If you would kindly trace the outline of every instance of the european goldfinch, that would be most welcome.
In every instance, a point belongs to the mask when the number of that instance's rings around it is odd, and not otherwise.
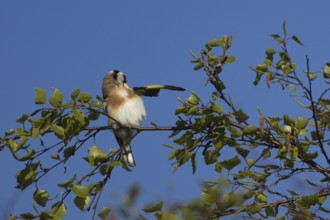
[[[127,79],[124,73],[117,70],[112,70],[103,78],[102,88],[103,98],[105,101],[105,113],[109,116],[108,123],[113,129],[113,132],[118,143],[123,150],[123,158],[127,165],[132,167],[136,166],[132,152],[130,143],[136,132],[136,128],[140,127],[146,117],[146,113],[142,98],[139,96],[158,96],[160,89],[167,89],[180,91],[184,91],[185,89],[179,87],[163,85],[153,85],[142,87],[136,87],[130,88],[127,84]]]

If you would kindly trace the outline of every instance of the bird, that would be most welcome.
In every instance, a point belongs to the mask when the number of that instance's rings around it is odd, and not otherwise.
[[[185,89],[180,87],[167,85],[151,85],[140,87],[136,87],[130,88],[127,83],[127,79],[125,74],[118,70],[111,70],[104,78],[102,84],[102,93],[105,104],[104,106],[106,115],[108,116],[108,125],[111,126],[115,137],[120,147],[123,151],[122,155],[126,165],[130,167],[134,167],[136,166],[131,147],[131,142],[137,132],[137,129],[140,128],[143,122],[146,118],[146,110],[141,96],[150,96],[148,97],[158,96],[161,89],[164,89],[180,91],[184,91]]]

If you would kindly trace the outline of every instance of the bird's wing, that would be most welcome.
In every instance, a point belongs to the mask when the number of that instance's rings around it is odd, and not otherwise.
[[[139,87],[134,87],[132,88],[136,94],[140,95],[141,96],[157,96],[159,95],[160,89],[174,90],[177,91],[185,91],[185,89],[180,87],[167,85],[147,85],[149,86]]]

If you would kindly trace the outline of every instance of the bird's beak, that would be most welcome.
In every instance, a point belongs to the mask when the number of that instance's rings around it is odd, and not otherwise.
[[[130,88],[129,87],[127,83],[124,83],[124,87],[126,88]]]

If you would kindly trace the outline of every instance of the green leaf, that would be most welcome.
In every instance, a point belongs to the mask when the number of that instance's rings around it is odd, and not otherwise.
[[[71,94],[71,96],[72,100],[76,100],[78,96],[80,93],[80,88],[78,88],[74,90]]]
[[[121,165],[120,161],[113,161],[108,165],[112,167],[120,166]]]
[[[33,126],[31,136],[34,140],[35,139],[39,136],[40,132],[39,128],[34,128]]]
[[[265,52],[267,56],[272,56],[277,53],[276,52],[275,50],[271,48],[267,48]]]
[[[8,145],[10,149],[13,154],[17,152],[17,151],[21,149],[28,140],[28,137],[24,136],[22,136],[21,135],[20,140],[17,144],[13,139],[9,139],[7,142]],[[15,159],[17,159],[16,156]]]
[[[312,82],[314,80],[319,76],[315,73],[309,73],[309,78]]]
[[[197,114],[199,110],[198,106],[191,106],[185,114],[185,115],[189,116],[187,115],[196,115]]]
[[[267,217],[275,217],[276,215],[275,211],[273,207],[269,207],[269,206],[265,208],[265,210]]]
[[[95,111],[90,111],[88,115],[88,119],[94,121],[98,119],[100,115],[100,113]]]
[[[111,168],[110,164],[102,164],[99,169],[99,170],[102,175],[106,175],[109,174],[109,173],[111,169]]]
[[[91,166],[94,166],[108,158],[107,154],[105,153],[99,148],[95,145],[93,146],[89,149],[89,153],[88,160]]]
[[[271,156],[271,152],[267,149],[264,149],[262,153],[263,158],[266,159],[270,157]]]
[[[204,63],[202,62],[200,62],[192,68],[196,71],[204,67]]]
[[[283,33],[284,33],[284,37],[286,37],[287,34],[286,29],[286,20],[284,20],[282,25]]]
[[[23,213],[19,215],[21,216],[19,217],[21,217],[25,220],[30,220],[31,218],[31,220],[36,218],[38,216],[35,216],[31,213]],[[16,217],[15,219],[17,219]]]
[[[223,41],[219,39],[215,39],[208,41],[207,45],[211,47],[218,47],[223,45]]]
[[[330,62],[327,62],[323,72],[323,75],[325,79],[329,79],[330,77]]]
[[[54,132],[57,134],[61,136],[63,136],[65,132],[63,127],[53,124],[50,125]]]
[[[76,146],[70,146],[72,147],[68,147],[64,150],[63,154],[65,159],[67,159],[72,156],[74,155],[76,148]]]
[[[226,59],[226,63],[231,63],[235,62],[236,59],[235,56],[230,56]]]
[[[318,204],[320,204],[320,205],[324,203],[326,200],[327,202],[327,196],[320,196],[318,200]]]
[[[105,219],[111,211],[112,210],[108,207],[106,207],[102,209],[103,210],[99,212],[98,215],[101,219]]]
[[[299,101],[295,99],[294,101],[299,105],[304,108],[307,108],[307,106],[306,106],[302,103]]]
[[[44,211],[42,212],[41,212],[39,217],[40,219],[41,220],[48,220],[53,219],[53,215],[48,211]]]
[[[150,205],[149,205],[144,208],[143,209],[144,212],[151,213],[157,212],[161,211],[163,206],[163,202],[162,201],[156,204]]]
[[[215,171],[219,173],[223,172],[222,171],[222,167],[220,163],[221,162],[216,162],[214,168]]]
[[[188,99],[187,98],[186,103],[190,104],[191,105],[198,105],[198,104],[200,100],[200,99],[195,92],[191,91],[190,92],[192,93]]]
[[[178,150],[174,150],[176,151],[173,151],[169,154],[168,159],[169,160],[170,160],[174,159]]]
[[[290,61],[290,58],[287,52],[286,52],[283,51],[279,53],[281,60],[280,60],[278,65],[280,66],[283,65],[288,64],[286,63]]]
[[[196,60],[199,59],[193,52],[192,50],[189,50],[189,52]]]
[[[239,147],[235,149],[238,154],[244,158],[246,158],[250,151]]]
[[[62,218],[66,215],[67,211],[67,210],[63,202],[58,202],[54,204],[53,203],[51,210],[51,214],[53,214],[53,216],[52,220],[62,220]]]
[[[256,87],[258,85],[260,81],[263,74],[264,73],[259,73],[257,70],[250,66],[249,67],[249,68],[256,72],[256,76],[254,82],[253,83]]]
[[[86,198],[89,194],[89,188],[85,186],[81,185],[74,185],[71,187],[71,191],[77,196],[82,198]]]
[[[20,157],[16,158],[16,159],[20,161],[26,161],[30,159],[31,159],[32,156],[36,153],[34,149],[30,149],[24,156],[19,158]]]
[[[188,109],[184,106],[179,106],[175,111],[175,115],[182,114],[180,113],[185,113],[187,110]]]
[[[16,122],[22,124],[28,119],[30,115],[28,114],[23,114],[20,118],[16,120]]]
[[[51,158],[56,160],[60,160],[60,156],[57,154],[51,154]]]
[[[258,64],[256,68],[256,71],[260,73],[265,73],[269,71],[268,66],[264,64]]]
[[[261,203],[263,204],[267,204],[268,199],[267,198],[267,194],[261,193],[260,193],[256,196],[256,200]]]
[[[302,46],[304,46],[302,42],[301,42],[297,36],[294,35],[291,37],[292,39],[293,40],[297,43]]]
[[[211,151],[206,151],[204,155],[204,158],[205,162],[207,165],[212,164],[216,162],[218,157],[220,154],[218,150],[209,150]]]
[[[222,114],[222,108],[220,104],[213,102],[212,105],[212,109],[216,112],[220,114],[221,112]]]
[[[5,136],[9,136],[15,133],[15,129],[11,129],[7,131],[5,131]]]
[[[213,144],[216,150],[218,150],[218,151],[223,147],[224,143],[224,138],[220,133],[219,136],[213,139]]]
[[[271,37],[272,35],[273,39],[279,39],[280,37],[280,35],[276,34],[272,34]]]
[[[175,150],[175,147],[172,146],[167,144],[162,144],[162,146],[164,146],[170,149]]]
[[[295,125],[295,121],[289,116],[285,114],[283,117],[284,123],[286,125],[290,126],[294,126]]]
[[[271,35],[273,39],[277,42],[278,45],[281,45],[282,44],[282,40],[280,39],[280,35],[276,34],[273,34]]]
[[[36,171],[39,166],[40,163],[38,162],[36,163],[31,163],[27,165],[24,169],[16,173],[16,178],[18,185],[15,187],[23,190],[24,189],[30,185],[35,181],[37,174],[37,172]]]
[[[180,153],[176,155],[177,160],[179,161],[181,165],[187,162],[191,157],[191,153],[187,150],[182,150],[184,151],[179,151]]]
[[[36,88],[35,91],[35,104],[45,104],[46,102],[46,93],[44,89],[42,88]]]
[[[246,126],[243,130],[243,134],[246,135],[252,135],[256,133],[258,129],[258,128],[252,125],[250,125]]]
[[[197,165],[197,162],[196,153],[193,153],[191,157],[192,169],[193,174],[195,174]]]
[[[54,89],[52,96],[50,97],[49,102],[52,106],[56,108],[56,107],[60,107],[63,101],[64,96],[58,89]]]
[[[232,137],[237,138],[237,137],[241,137],[242,135],[242,131],[235,129],[233,127],[229,130],[230,132]]]
[[[303,196],[299,198],[296,200],[298,205],[303,207],[308,208],[311,206],[318,204],[319,198],[318,194],[310,194],[312,195]]]
[[[312,153],[306,153],[304,157],[305,160],[309,161],[313,160],[318,157],[318,152],[316,151]]]
[[[299,196],[299,194],[294,191],[290,190],[286,190],[290,193],[291,196]]]
[[[68,180],[63,183],[58,184],[57,183],[58,187],[66,189],[66,188],[71,187],[73,182],[75,181],[76,177],[75,175],[73,178],[72,176],[72,178]]]
[[[80,111],[76,109],[74,109],[73,112],[75,118],[79,123],[81,126],[87,125],[86,124],[85,115]]]
[[[314,141],[320,139],[318,138],[323,139],[324,137],[324,132],[320,130],[319,130],[318,134],[319,132],[319,138],[316,131],[311,131],[311,135],[313,141],[314,139]]]
[[[38,204],[43,207],[45,207],[49,197],[49,193],[45,190],[43,190],[37,189],[34,193],[33,195],[34,199],[37,203]]]
[[[247,162],[249,168],[253,166],[255,164],[255,160],[253,159],[249,159]]]
[[[78,196],[76,196],[74,200],[74,203],[76,206],[77,207],[82,211],[84,211],[88,206],[91,200],[89,196],[88,196],[84,198],[82,198]]]
[[[309,121],[309,119],[303,117],[299,117],[298,116],[296,125],[298,129],[302,129],[301,130],[306,128]]]
[[[225,161],[220,162],[221,166],[228,170],[231,170],[232,169],[241,163],[241,162],[238,156],[236,154],[236,156],[228,160],[223,160]]]
[[[223,196],[224,207],[222,207],[220,208],[228,209],[235,206],[238,207],[236,206],[241,206],[243,201],[242,198],[242,196],[237,193],[233,192],[228,192],[230,193],[225,193]]]
[[[249,213],[254,214],[255,214],[261,211],[262,207],[259,205],[255,203],[255,204],[250,205],[246,206],[245,210]]]
[[[79,102],[84,103],[88,103],[92,98],[88,93],[84,92],[83,92],[79,95],[78,100]]]
[[[319,103],[324,107],[329,110],[328,106],[330,105],[330,99],[319,99]]]
[[[219,192],[216,189],[212,188],[203,188],[202,191],[202,199],[201,199],[203,203],[207,206],[210,206],[214,204],[217,199],[218,195]]]
[[[246,115],[242,109],[240,109],[233,114],[238,122],[241,123],[246,121],[250,118],[249,117],[247,114]]]
[[[293,72],[293,69],[288,65],[281,65],[280,67],[284,74],[285,73],[287,76],[288,74]]]
[[[272,59],[274,58],[270,57],[266,57],[264,60],[264,64],[269,67],[270,66],[272,65]],[[269,80],[272,80],[274,78],[273,74],[270,73],[273,73],[269,71],[266,73],[270,75],[268,76]]]

